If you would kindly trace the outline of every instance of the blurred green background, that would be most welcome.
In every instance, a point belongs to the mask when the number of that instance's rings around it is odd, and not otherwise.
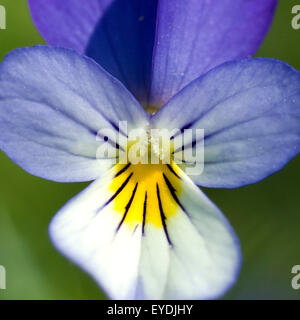
[[[0,299],[101,299],[105,298],[101,291],[88,276],[60,255],[52,246],[49,240],[47,230],[50,219],[65,202],[84,188],[88,184],[61,184],[47,181],[31,176],[17,166],[0,152],[0,265],[5,266],[7,273],[7,290],[0,290]],[[292,266],[300,263],[300,155],[280,172],[257,184],[234,190],[204,190],[208,195],[223,211],[233,226],[240,239],[243,253],[244,261],[239,280],[224,298],[229,299],[300,299],[300,290],[292,290],[291,283],[292,276],[291,271]],[[291,26],[291,8],[300,1],[280,0],[271,30],[257,54],[259,56],[276,58],[287,62],[300,70],[300,30],[293,30]],[[44,43],[31,21],[26,0],[0,0],[0,5],[4,5],[7,12],[7,30],[0,30],[0,59],[14,48]]]

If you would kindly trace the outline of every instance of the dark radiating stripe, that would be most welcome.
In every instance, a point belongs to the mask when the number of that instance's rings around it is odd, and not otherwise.
[[[142,230],[142,235],[144,235],[145,231],[145,222],[146,218],[147,204],[147,190],[145,193],[145,197],[143,209],[143,215]]]
[[[130,167],[131,163],[129,163],[118,172],[116,172],[118,173],[114,176],[117,177],[123,173]]]
[[[120,129],[118,125],[117,125],[112,121],[107,118],[106,119],[113,127],[117,132],[121,133],[124,137],[128,138],[128,135],[121,130]]]
[[[138,185],[138,184],[137,182],[133,191],[130,199],[125,208],[125,211],[121,221],[120,222],[116,230],[116,232],[119,230],[125,219],[130,208],[133,201],[134,197],[135,196]]]
[[[121,151],[125,152],[124,148],[121,147],[117,142],[112,140],[107,136],[103,135],[99,133],[97,133],[97,136],[102,138],[104,141],[108,142],[111,146],[117,148],[115,149],[123,150]]]
[[[170,164],[167,164],[168,169],[178,178],[181,179],[180,177],[174,170]]]
[[[165,234],[168,242],[170,246],[174,246],[173,245],[170,239],[167,228],[166,223],[166,217],[164,213],[162,205],[160,196],[160,192],[159,187],[157,182],[156,186],[157,190],[157,195],[159,207],[160,213],[161,218]]]
[[[184,144],[183,146],[180,147],[176,149],[172,152],[172,156],[173,155],[179,152],[183,152],[185,148]]]
[[[180,131],[178,131],[175,135],[171,137],[171,141],[172,140],[180,134],[183,134],[184,132],[184,130],[191,128],[195,123],[195,122],[199,120],[200,119],[195,119],[197,120],[194,120],[188,123],[181,128]]]
[[[134,229],[132,235],[133,233],[133,236],[136,231],[139,225],[137,224]]]
[[[129,181],[133,174],[132,172],[123,183],[120,187],[110,199],[99,209],[98,209],[97,213],[98,213],[106,206],[117,197],[119,193],[123,190]]]
[[[189,216],[188,212],[186,210],[179,200],[175,192],[176,190],[171,183],[165,174],[163,172],[163,176],[167,186],[173,198],[178,205],[183,211],[187,216]]]

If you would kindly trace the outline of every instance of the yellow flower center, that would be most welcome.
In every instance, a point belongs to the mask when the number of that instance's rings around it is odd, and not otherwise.
[[[176,214],[177,210],[180,205],[178,198],[182,190],[179,168],[174,164],[138,164],[134,165],[130,164],[124,165],[117,164],[113,169],[115,172],[115,176],[109,188],[113,195],[113,207],[115,211],[120,214],[120,222],[118,229],[125,225],[134,232],[138,225],[141,225],[143,233],[146,224],[150,224],[158,228],[164,227],[167,237],[168,237],[165,220]]]

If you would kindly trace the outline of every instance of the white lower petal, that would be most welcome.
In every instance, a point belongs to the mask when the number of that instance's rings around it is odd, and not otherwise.
[[[147,178],[143,178],[133,166],[114,179],[115,171],[113,170],[104,178],[95,182],[77,197],[69,202],[56,216],[51,223],[50,228],[51,237],[55,245],[60,251],[90,274],[112,299],[205,299],[218,297],[224,293],[236,280],[240,264],[240,252],[238,243],[232,229],[220,212],[186,176],[177,167],[176,172],[180,175],[181,180],[171,170],[165,169],[152,172],[149,168]],[[112,182],[118,179],[118,185],[125,185],[117,192],[112,190]],[[173,195],[163,174],[167,177],[168,182],[175,186]],[[165,224],[158,218],[165,215]],[[143,195],[148,191],[148,203]]]

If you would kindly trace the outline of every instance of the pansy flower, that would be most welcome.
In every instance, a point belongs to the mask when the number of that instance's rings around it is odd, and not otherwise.
[[[271,59],[246,59],[254,53],[268,30],[275,6],[275,0],[222,0],[217,1],[199,0],[159,0],[53,1],[31,0],[30,5],[34,21],[47,42],[55,47],[46,46],[18,49],[9,54],[0,65],[0,147],[16,163],[33,175],[60,182],[95,181],[84,191],[65,205],[50,223],[50,236],[55,246],[66,256],[90,274],[112,299],[205,299],[219,297],[236,281],[241,261],[239,243],[230,225],[216,206],[207,199],[198,186],[217,188],[233,188],[257,182],[280,169],[300,151],[300,73],[285,63]],[[132,145],[128,132],[143,129],[148,144],[127,161]],[[153,130],[165,130],[177,132],[168,138],[168,148],[153,134]],[[187,129],[204,129],[204,136],[181,139]],[[158,160],[155,164],[138,162],[143,155],[149,158],[148,147]],[[188,167],[203,165],[201,173],[188,175]],[[192,156],[204,147],[204,156],[196,159]],[[181,147],[174,147],[179,139],[184,142]],[[166,155],[171,155],[170,163],[163,161]],[[120,123],[126,123],[126,129],[120,127]]]

